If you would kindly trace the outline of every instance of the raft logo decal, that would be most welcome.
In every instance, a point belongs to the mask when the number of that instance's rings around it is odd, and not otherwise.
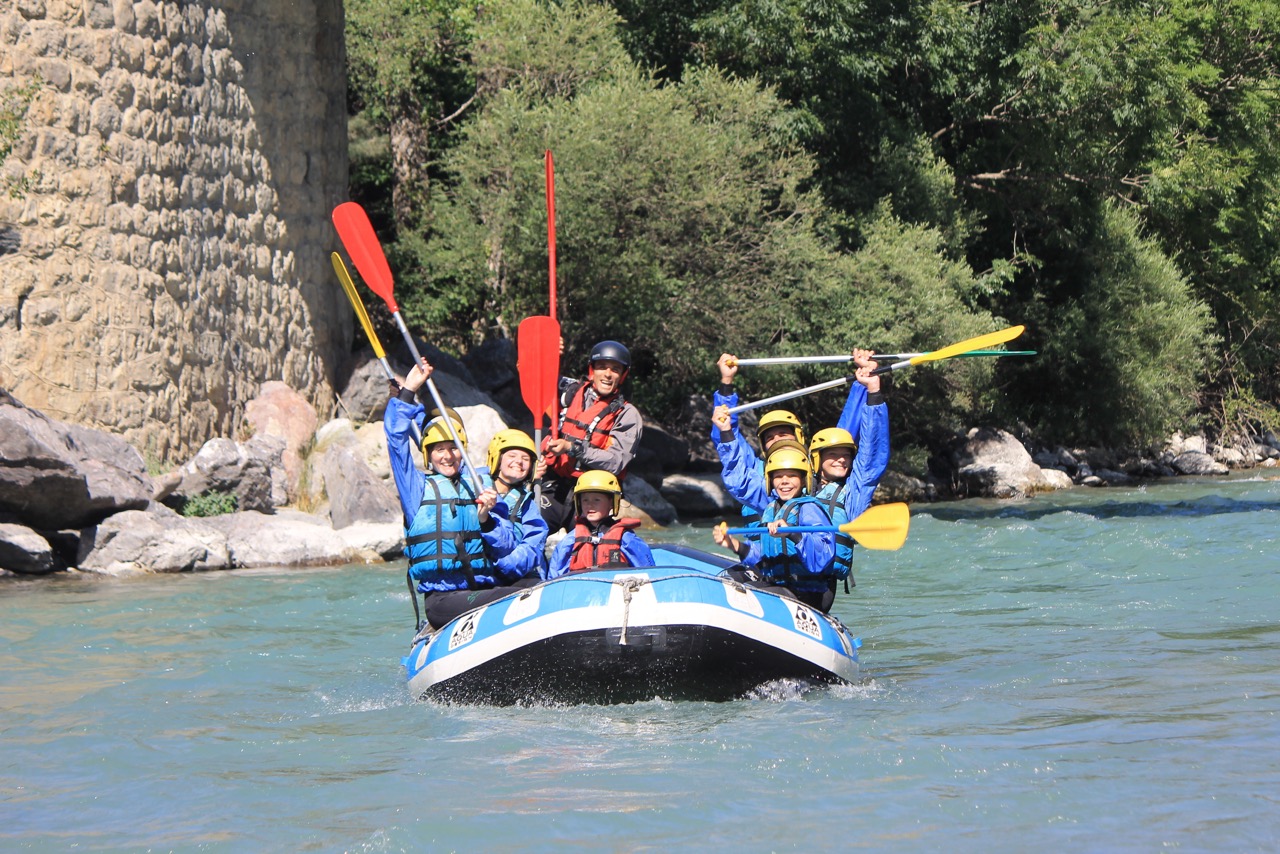
[[[478,620],[478,611],[467,615],[453,632],[450,638],[448,649],[451,651],[471,641],[475,634]]]
[[[821,629],[817,621],[809,610],[803,606],[797,605],[793,605],[792,610],[794,624],[797,630],[816,639],[821,639]]]

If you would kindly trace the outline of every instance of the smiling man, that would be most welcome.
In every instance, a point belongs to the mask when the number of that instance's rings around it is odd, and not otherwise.
[[[547,471],[542,483],[541,512],[551,531],[567,528],[574,521],[573,488],[582,472],[601,469],[614,475],[621,481],[638,448],[643,429],[642,419],[637,409],[626,401],[620,390],[631,366],[630,351],[618,341],[606,340],[594,345],[588,360],[588,376],[586,381],[562,379],[560,386],[560,412],[558,420],[558,438],[544,440],[542,449]]]

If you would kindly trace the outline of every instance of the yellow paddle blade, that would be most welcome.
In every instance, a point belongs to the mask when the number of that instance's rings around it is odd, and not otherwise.
[[[372,326],[371,322],[353,281],[339,253],[333,252],[331,256],[332,264],[346,294],[371,344],[377,358],[381,360],[385,358],[385,352]]]
[[[941,349],[915,356],[909,360],[911,365],[940,360],[962,355],[970,351],[986,349],[1012,340],[1020,336],[1025,330],[1025,326],[1019,325],[995,332],[965,340]]]
[[[839,526],[841,531],[852,536],[854,540],[866,548],[874,550],[897,550],[903,545],[907,537],[910,517],[908,505],[904,503],[894,503],[871,507],[854,520]]]

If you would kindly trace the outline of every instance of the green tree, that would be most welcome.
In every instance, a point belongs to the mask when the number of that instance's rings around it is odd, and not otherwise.
[[[887,197],[904,221],[931,226],[944,234],[946,251],[967,257],[975,270],[994,270],[981,303],[1015,320],[1052,316],[1084,301],[1087,283],[1074,275],[1081,252],[1107,258],[1111,245],[1097,213],[1110,200],[1131,209],[1141,220],[1148,251],[1166,254],[1187,277],[1191,292],[1211,306],[1228,351],[1220,387],[1258,389],[1264,399],[1277,400],[1277,257],[1277,144],[1280,5],[1274,0],[1168,0],[1039,0],[1023,3],[974,3],[940,0],[733,3],[704,1],[686,8],[664,38],[647,31],[658,24],[641,10],[627,21],[628,43],[678,76],[707,63],[765,81],[800,112],[805,146],[815,155],[823,194],[851,227],[843,238],[854,247],[866,238],[878,204]],[[1030,420],[1049,423],[1034,392],[1044,384],[1012,383]],[[1089,425],[1092,432],[1120,436],[1140,423],[1110,408],[1095,417],[1118,417],[1116,423]],[[1042,379],[1055,368],[1042,358],[1032,372]],[[1160,361],[1154,352],[1131,354],[1139,362]],[[1053,379],[1071,383],[1065,364]],[[1139,395],[1137,403],[1155,404],[1160,397]]]
[[[560,315],[568,345],[567,364],[576,364],[595,339],[615,336],[633,345],[637,395],[656,412],[673,411],[689,389],[710,387],[715,357],[726,348],[745,354],[811,348],[819,341],[845,350],[874,332],[937,346],[936,327],[947,329],[944,338],[992,329],[990,317],[974,307],[975,279],[943,254],[940,234],[885,225],[897,241],[920,241],[914,250],[877,263],[842,253],[832,235],[838,226],[820,196],[811,190],[815,163],[800,146],[796,115],[753,81],[734,80],[714,69],[691,69],[678,84],[661,84],[627,57],[618,38],[616,17],[602,7],[570,4],[545,10],[531,3],[510,3],[479,21],[473,73],[478,81],[501,77],[501,85],[480,104],[453,146],[441,159],[430,231],[401,238],[406,268],[420,270],[403,305],[416,324],[451,332],[456,349],[490,335],[510,335],[519,318],[546,311],[546,240],[542,152],[551,147],[556,157]],[[762,395],[804,378],[803,372],[779,371],[753,377],[745,387]],[[949,402],[929,422],[955,413]],[[946,275],[934,283],[923,270]],[[977,399],[968,388],[955,399]]]
[[[345,39],[348,57],[349,108],[356,118],[350,125],[355,196],[375,203],[380,194],[390,195],[390,211],[382,210],[388,225],[412,224],[426,203],[429,178],[427,167],[436,141],[475,98],[475,83],[465,59],[471,47],[477,3],[466,0],[347,0]]]
[[[1056,441],[1094,442],[1110,445],[1153,442],[1190,423],[1206,376],[1206,355],[1214,345],[1209,310],[1192,293],[1187,281],[1151,238],[1141,235],[1138,215],[1113,203],[1104,205],[1073,258],[1071,275],[1077,294],[1061,302],[1038,301],[1027,307],[1041,350],[1041,358],[1017,374],[1012,387],[1020,400],[1037,400],[1032,423],[1042,437]]]

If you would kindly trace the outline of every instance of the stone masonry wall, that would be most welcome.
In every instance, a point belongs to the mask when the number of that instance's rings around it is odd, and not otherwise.
[[[155,459],[184,459],[210,437],[237,435],[245,406],[265,380],[282,380],[328,412],[349,351],[353,322],[327,257],[337,245],[328,214],[348,193],[342,0],[0,0],[0,91],[41,79],[22,134],[0,170],[0,383],[28,406],[57,418],[118,432]]]

